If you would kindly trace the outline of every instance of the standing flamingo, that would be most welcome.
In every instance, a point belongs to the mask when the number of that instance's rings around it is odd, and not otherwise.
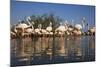
[[[92,28],[88,30],[89,34],[91,35],[95,35],[95,27],[92,27]]]
[[[42,31],[42,25],[40,24],[37,26],[39,27],[34,30],[35,32],[35,34],[41,35],[42,34],[41,29]]]
[[[52,35],[53,35],[52,28],[52,22],[50,22],[49,26],[46,28],[47,34]]]
[[[76,23],[75,28],[73,31],[74,34],[77,35],[81,35],[83,33],[80,31],[82,28],[83,27],[79,24],[77,24]]]
[[[81,29],[82,30],[83,30],[85,26],[84,23],[85,25],[85,19],[86,21],[85,17],[83,17],[81,23],[82,24],[76,24],[75,27],[74,31],[73,31],[75,35],[81,35],[82,33]]]
[[[72,34],[74,27],[71,25],[69,25],[68,28],[68,35],[72,35]]]
[[[20,22],[16,27],[16,29],[18,33],[19,36],[19,33],[22,37],[26,35],[26,33],[25,33],[27,29],[31,27],[33,25],[29,22],[30,18],[28,16],[26,19],[28,23],[29,24],[23,23],[22,24],[20,20]]]
[[[26,20],[28,23],[30,27],[25,30],[26,34],[29,36],[29,35],[34,34],[34,26],[33,28],[34,22],[30,22],[31,18],[29,17],[27,17]]]
[[[64,35],[66,30],[65,26],[61,23],[60,22],[60,26],[54,31],[58,33],[57,34],[62,36],[63,35]]]
[[[23,38],[24,35],[25,29],[29,27],[28,25],[24,23],[21,23],[17,25],[16,28],[18,32],[18,34],[20,34]]]
[[[34,33],[34,28],[32,24],[31,27],[27,28],[25,31],[28,33]],[[33,23],[34,25],[34,22]]]

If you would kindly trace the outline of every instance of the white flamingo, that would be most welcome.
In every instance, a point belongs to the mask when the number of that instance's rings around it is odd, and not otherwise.
[[[67,35],[72,35],[72,34],[74,27],[71,25],[68,26]]]
[[[27,28],[25,31],[25,32],[30,33],[34,33],[34,28],[32,24],[31,28]]]
[[[85,25],[84,26],[85,21],[85,17],[83,17],[81,23],[82,24],[76,24],[75,27],[74,32],[73,30],[74,34],[79,35],[83,34],[82,33],[81,30],[83,29]]]
[[[64,25],[63,26],[61,22],[60,25],[55,31],[55,32],[59,32],[57,33],[61,35],[65,34],[66,29]]]
[[[25,30],[27,33],[34,33],[34,26],[33,28],[34,22],[30,22],[31,18],[29,17],[27,17],[26,20],[28,23],[30,27]]]
[[[41,28],[41,32],[43,35],[50,34],[46,31],[48,30],[42,29]]]
[[[80,30],[82,29],[82,25],[78,24],[76,24],[75,27],[74,31],[72,32],[76,35],[81,35],[82,33]]]
[[[24,23],[21,23],[17,25],[16,28],[18,33],[21,33],[22,36],[24,36],[25,30],[26,29],[31,26],[28,26],[28,25]]]
[[[92,34],[92,36],[95,32],[95,27],[91,27],[93,28],[89,29],[89,34]]]
[[[24,34],[27,35],[28,37],[32,34],[34,34],[34,26],[33,28],[34,22],[32,22],[34,21],[30,22],[31,18],[29,17],[27,17],[26,20],[27,22],[30,27],[25,30],[26,33]]]
[[[13,25],[12,27],[11,25],[11,31],[15,33],[17,33],[16,26],[17,25]]]
[[[72,21],[69,25],[68,23],[68,31],[71,35],[72,33],[72,32],[74,28],[73,29],[74,21],[73,19]]]
[[[66,30],[65,31],[65,32],[68,36],[70,33],[68,31],[69,27],[68,29],[68,23],[65,23],[64,25]]]
[[[16,37],[16,33],[12,31],[9,33],[11,34],[11,38],[15,38]]]
[[[78,24],[76,24],[75,27],[77,30],[81,30],[83,28],[82,25]]]
[[[37,26],[39,27],[34,30],[36,34],[42,35],[40,34],[42,34],[41,29],[42,31],[42,25],[40,24]]]
[[[46,29],[47,33],[48,34],[52,35],[53,34],[52,29],[52,23],[51,21],[49,25]]]
[[[31,20],[30,17],[27,17],[26,19],[28,23],[29,24],[23,23],[22,24],[20,20],[20,22],[16,27],[17,33],[21,33],[22,37],[25,35],[29,35],[25,33],[26,31],[29,32],[31,32],[29,31],[34,29],[29,29],[28,31],[28,27],[29,28],[33,25],[28,21]]]

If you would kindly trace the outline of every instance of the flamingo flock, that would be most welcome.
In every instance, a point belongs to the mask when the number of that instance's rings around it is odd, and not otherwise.
[[[42,24],[38,24],[38,27],[36,28],[34,28],[34,24],[36,24],[32,21],[29,21],[32,19],[29,17],[26,18],[27,23],[21,23],[21,20],[20,22],[19,20],[20,24],[19,22],[18,24],[11,27],[11,33],[10,31],[11,35],[11,38],[24,37],[31,37],[32,35],[37,36],[65,36],[66,35],[67,36],[74,35],[78,36],[83,35],[84,32],[80,31],[84,28],[84,25],[82,24],[76,24],[73,26],[74,25],[70,25],[67,23],[60,23],[60,24],[53,32],[53,28],[52,23],[51,21],[48,26],[44,29],[42,28]],[[95,27],[92,28],[88,30],[88,33],[87,31],[85,35],[94,35],[95,33]]]

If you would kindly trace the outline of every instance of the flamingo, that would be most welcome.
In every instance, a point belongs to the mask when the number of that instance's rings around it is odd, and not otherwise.
[[[16,37],[16,33],[12,31],[9,33],[11,34],[11,38],[15,38]]]
[[[24,35],[29,35],[25,33],[27,31],[28,33],[31,29],[30,30],[26,30],[32,26],[33,25],[29,22],[30,18],[31,17],[27,17],[26,19],[28,23],[29,24],[23,23],[22,24],[20,19],[19,23],[20,22],[16,27],[17,33],[21,33],[22,38]],[[34,29],[32,29],[32,30],[33,30]]]
[[[42,34],[49,34],[45,29],[41,29]]]
[[[65,34],[66,29],[64,25],[63,26],[61,22],[60,25],[55,31],[57,33],[62,36]]]
[[[33,33],[34,31],[34,26],[33,28],[34,22],[30,22],[31,18],[29,17],[27,17],[26,20],[28,23],[30,27],[26,29],[26,32],[29,33]]]
[[[52,29],[52,23],[51,21],[49,25],[46,29],[47,33],[48,34],[52,35],[53,34]]]
[[[67,23],[64,24],[66,31],[65,32],[68,36],[70,33],[68,31],[68,27]]]
[[[73,25],[74,25],[74,20],[72,20],[71,24],[68,24],[68,32],[69,32],[69,34],[71,35],[74,28]],[[72,24],[72,25],[71,25]]]
[[[81,35],[82,33],[80,30],[82,29],[82,25],[78,24],[77,25],[76,23],[75,28],[73,31],[74,34],[77,35]]]
[[[91,27],[93,28],[89,29],[88,33],[89,31],[89,34],[94,35],[95,33],[95,27]]]
[[[80,35],[83,33],[79,30],[82,30],[84,28],[85,18],[86,17],[83,17],[81,23],[82,24],[77,24],[76,23],[75,28],[73,32],[75,33],[73,34]]]
[[[28,33],[34,33],[34,28],[32,24],[31,28],[27,28],[25,31]]]
[[[12,27],[11,25],[11,29],[10,34],[11,34],[11,38],[15,38],[17,35],[16,25],[13,25]]]
[[[40,23],[38,26],[39,27],[34,30],[36,34],[42,35],[41,34],[43,33],[41,32],[42,28],[41,30],[42,26]]]
[[[11,31],[15,33],[17,33],[16,26],[17,25],[13,25],[12,27],[11,25]]]
[[[33,28],[34,22],[32,22],[34,21],[30,22],[31,18],[29,17],[27,17],[26,20],[28,23],[30,27],[25,30],[25,31],[27,35],[34,34],[34,26]]]
[[[27,24],[23,23],[19,24],[16,26],[16,28],[19,34],[20,32],[23,37],[24,35],[25,29],[29,27]]]
[[[72,34],[74,28],[71,24],[70,26],[69,24],[67,34],[69,35],[73,35]]]
[[[81,30],[82,29],[82,25],[78,24],[76,24],[75,27],[77,30]]]

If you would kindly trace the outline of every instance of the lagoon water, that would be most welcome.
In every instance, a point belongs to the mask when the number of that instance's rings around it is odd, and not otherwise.
[[[62,63],[80,62],[91,61],[95,61],[95,36],[80,36],[76,37],[72,36],[67,36],[69,37],[37,37],[30,39],[32,38],[18,39],[11,39],[11,66],[16,66],[31,65],[49,64]]]

